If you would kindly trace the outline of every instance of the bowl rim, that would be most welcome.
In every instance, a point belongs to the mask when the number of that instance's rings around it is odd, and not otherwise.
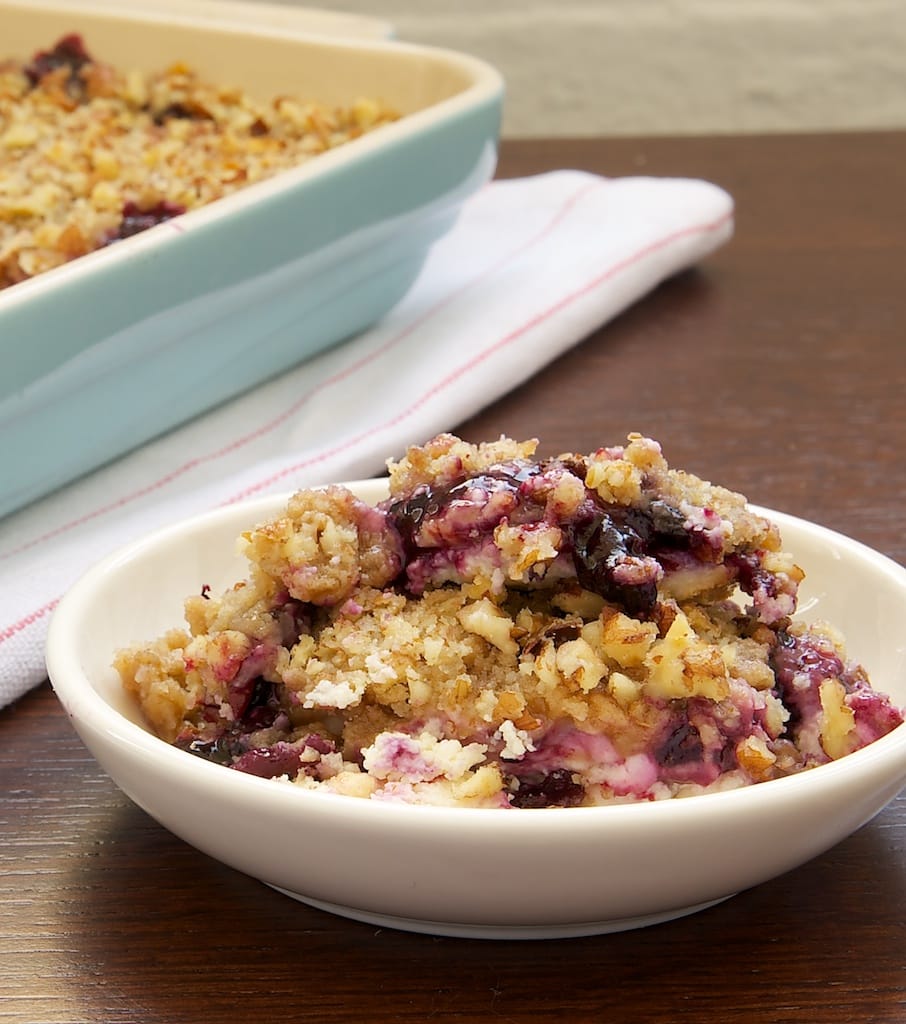
[[[79,734],[92,734],[131,756],[153,761],[169,774],[183,776],[209,793],[221,792],[226,777],[236,795],[258,802],[265,801],[282,813],[313,815],[368,822],[373,814],[397,827],[419,827],[418,822],[430,821],[432,828],[462,829],[464,820],[480,821],[508,833],[534,832],[538,819],[571,833],[617,826],[658,829],[664,825],[710,819],[711,815],[751,815],[783,798],[788,803],[830,792],[839,784],[873,775],[901,787],[906,783],[906,723],[860,750],[797,774],[728,790],[657,801],[636,801],[575,808],[545,808],[540,819],[533,813],[514,813],[514,808],[478,808],[368,800],[299,787],[292,783],[234,772],[178,749],[122,715],[104,699],[73,656],[83,620],[109,575],[124,570],[130,563],[188,534],[243,518],[252,523],[279,510],[292,492],[282,492],[217,507],[156,529],[116,549],[84,573],[64,594],[50,618],[46,650],[46,664],[52,687]],[[891,576],[906,595],[906,568],[861,542],[816,523],[750,503],[751,511],[769,517],[783,529],[786,524],[834,543]],[[341,483],[374,501],[386,491],[386,477]]]

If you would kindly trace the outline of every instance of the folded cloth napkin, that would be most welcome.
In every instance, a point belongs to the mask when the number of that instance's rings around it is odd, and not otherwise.
[[[434,246],[418,279],[394,310],[372,329],[126,456],[0,522],[0,707],[45,678],[43,649],[49,617],[64,591],[92,564],[112,550],[154,528],[212,507],[267,493],[380,474],[388,456],[400,457],[406,446],[451,429],[556,358],[665,279],[722,244],[732,233],[733,202],[721,188],[699,180],[640,178],[607,179],[579,172],[561,171],[536,177],[491,183],[467,202],[454,228]]]

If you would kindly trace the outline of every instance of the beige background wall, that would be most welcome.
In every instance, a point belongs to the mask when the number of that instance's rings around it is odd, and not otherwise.
[[[510,137],[537,134],[677,134],[906,127],[906,0],[466,0],[456,3],[433,0],[312,0],[311,5],[383,17],[395,25],[399,39],[457,48],[485,58],[499,67],[509,84],[504,129]]]

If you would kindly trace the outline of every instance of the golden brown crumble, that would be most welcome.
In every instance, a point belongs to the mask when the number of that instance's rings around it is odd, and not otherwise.
[[[163,70],[147,74],[91,59],[77,36],[69,36],[30,62],[11,59],[0,64],[0,290],[175,215],[204,205],[291,168],[399,117],[375,98],[351,99],[349,106],[333,109],[309,98],[284,95],[257,99],[235,86],[205,81],[190,67],[176,61]]]
[[[802,571],[781,548],[777,527],[749,510],[743,497],[668,467],[657,443],[633,434],[626,445],[536,463],[534,442],[497,441],[477,446],[443,434],[390,463],[389,498],[373,509],[339,486],[297,493],[282,514],[243,535],[250,576],[217,598],[193,597],[185,605],[190,632],[172,631],[156,642],[118,653],[115,665],[155,731],[166,740],[253,774],[285,775],[301,786],[372,798],[479,806],[535,807],[678,796],[764,781],[840,757],[896,726],[903,718],[846,657],[842,637],[828,625],[802,625],[791,620]]]

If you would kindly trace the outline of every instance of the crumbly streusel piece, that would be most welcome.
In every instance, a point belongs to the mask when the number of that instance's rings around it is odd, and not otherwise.
[[[285,515],[261,526],[245,535],[246,555],[266,575],[281,582],[293,599],[318,605],[333,605],[346,600],[357,586],[382,587],[398,575],[403,562],[397,535],[384,516],[357,499],[345,488],[329,487],[323,490],[300,493],[290,499]]]
[[[400,461],[388,460],[391,494],[410,494],[423,485],[441,486],[479,475],[484,469],[531,458],[537,447],[537,440],[518,442],[505,437],[476,445],[466,442],[451,434],[440,434],[422,446],[411,446]]]
[[[116,665],[160,735],[195,753],[257,775],[287,777],[308,788],[377,799],[492,807],[541,807],[658,799],[742,786],[803,770],[863,747],[902,723],[902,715],[847,658],[842,639],[832,628],[792,623],[801,571],[782,549],[777,527],[749,510],[743,497],[668,466],[657,442],[633,434],[626,445],[535,461],[535,442],[474,445],[444,434],[390,465],[390,498],[372,509],[341,487],[297,493],[282,515],[244,535],[250,578],[217,598],[206,595],[186,602],[192,635],[173,632],[154,645],[119,654]]]

